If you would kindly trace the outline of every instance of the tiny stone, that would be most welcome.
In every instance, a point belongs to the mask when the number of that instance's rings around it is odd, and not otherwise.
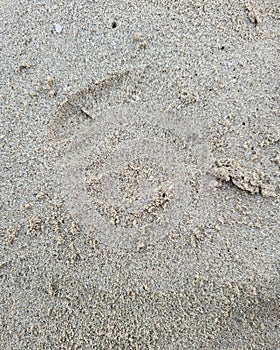
[[[54,90],[50,90],[49,92],[49,96],[53,97],[56,96],[56,91]]]
[[[53,85],[54,80],[53,79],[51,76],[48,76],[47,79],[47,83],[49,87],[52,87]]]
[[[62,31],[62,26],[60,24],[56,24],[55,27],[55,29],[57,33],[61,33]]]

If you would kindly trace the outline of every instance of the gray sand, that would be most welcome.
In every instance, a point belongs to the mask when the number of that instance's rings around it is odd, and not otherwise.
[[[279,228],[280,176],[279,61],[279,0],[235,1],[178,1],[78,0],[64,2],[23,0],[0,2],[1,93],[0,156],[0,349],[279,349]]]

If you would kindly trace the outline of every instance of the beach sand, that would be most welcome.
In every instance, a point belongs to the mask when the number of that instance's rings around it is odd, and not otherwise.
[[[0,349],[279,349],[279,241],[280,205],[279,30],[280,13],[278,0],[241,1],[209,0],[172,1],[82,0],[62,2],[34,0],[8,1],[0,1],[0,63],[1,70],[0,153]]]

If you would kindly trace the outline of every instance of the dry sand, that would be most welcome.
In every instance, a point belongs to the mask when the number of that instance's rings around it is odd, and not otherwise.
[[[2,1],[0,5],[1,80],[0,169],[0,349],[279,349],[279,191],[280,181],[279,56],[279,0],[242,1],[208,0],[173,1],[81,0],[62,2],[34,0]]]

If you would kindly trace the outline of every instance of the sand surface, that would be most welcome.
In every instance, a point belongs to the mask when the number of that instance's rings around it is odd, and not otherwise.
[[[239,1],[213,0],[168,1],[80,0],[62,2],[34,0],[9,1],[1,0],[0,5],[0,281],[0,349],[279,349],[279,250],[280,198],[279,35],[280,13],[278,0]]]

